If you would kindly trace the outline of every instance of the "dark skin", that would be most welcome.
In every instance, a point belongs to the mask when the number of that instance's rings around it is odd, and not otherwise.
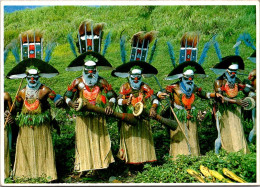
[[[256,89],[256,69],[252,70],[249,74],[248,79],[249,80],[251,81],[251,85]]]
[[[227,97],[224,97],[224,100],[222,100],[222,104],[225,101],[229,103],[237,104],[243,107],[247,107],[248,106],[248,102],[246,102],[240,99],[239,101],[239,99],[235,99]],[[225,79],[221,80],[215,80],[214,84],[214,88],[215,92],[223,94],[222,91],[219,91],[223,84],[224,86],[227,82],[227,80]],[[238,86],[242,84],[240,83],[239,83]]]
[[[176,103],[176,104],[181,106],[182,104],[180,98],[181,98],[181,94],[183,94],[183,92],[182,92],[179,84],[174,84],[173,91],[172,90],[173,96],[173,98],[171,100],[171,104]],[[167,95],[168,97],[169,95],[170,94],[166,93],[163,92],[158,95],[159,99],[166,99]],[[199,92],[197,87],[194,87],[193,93],[196,93],[199,97],[204,98],[206,97],[202,96],[200,90]],[[218,93],[214,94],[216,93],[211,93],[210,96],[212,98],[216,97],[220,98],[224,98],[223,97],[221,94]],[[188,112],[188,116],[187,116],[188,118],[192,117],[189,113],[189,109]]]
[[[80,82],[81,83],[84,83],[82,77],[80,77],[76,79],[73,82],[73,88],[77,89],[79,91],[79,95],[82,95],[83,93],[83,88],[79,87]],[[115,103],[110,102],[108,106],[105,109],[105,111],[107,115],[111,115],[113,113],[113,109],[112,108],[114,104]],[[80,104],[76,101],[72,102],[73,101],[69,101],[68,105],[72,108],[77,109],[79,105]],[[108,85],[108,82],[104,79],[102,79],[100,80],[102,84]],[[95,86],[89,86],[90,90],[91,89]],[[65,100],[69,97],[65,96],[64,98]]]
[[[8,123],[12,123],[14,122],[11,116],[11,115],[9,115],[11,109],[12,108],[12,109],[11,113],[12,111],[12,114],[14,110],[14,106],[13,109],[12,106],[12,99],[9,93],[8,92],[4,92],[4,106],[5,116],[5,120],[9,121],[8,122]],[[9,116],[8,118],[7,119],[8,114]]]
[[[157,114],[156,110],[157,106],[157,104],[153,104],[153,105],[150,110],[149,115],[150,117],[155,118]],[[127,106],[131,104],[131,102],[133,95],[131,94],[128,99],[123,99],[122,103],[123,105],[127,105]]]
[[[49,104],[47,100],[50,96],[52,94],[52,90],[44,85],[41,85],[39,89],[39,100],[42,105],[43,106],[42,111],[43,112],[48,109],[49,109]],[[25,99],[26,88],[22,88],[24,89],[20,90],[17,96],[16,100],[19,102],[23,102]]]

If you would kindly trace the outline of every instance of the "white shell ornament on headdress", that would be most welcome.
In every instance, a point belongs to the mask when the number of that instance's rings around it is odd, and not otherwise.
[[[96,66],[96,63],[93,61],[89,61],[91,60],[87,61],[86,61],[84,65],[87,66]]]

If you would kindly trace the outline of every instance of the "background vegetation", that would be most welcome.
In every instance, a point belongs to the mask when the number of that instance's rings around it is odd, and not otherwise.
[[[127,55],[130,59],[130,42],[132,35],[141,30],[149,31],[154,30],[159,30],[157,48],[152,64],[159,70],[158,78],[163,87],[173,82],[163,80],[172,69],[166,41],[170,41],[173,46],[177,64],[179,59],[180,39],[184,33],[190,31],[199,31],[201,35],[198,47],[198,60],[204,45],[214,34],[218,34],[217,38],[223,57],[234,54],[233,46],[241,33],[246,32],[250,34],[255,42],[256,36],[256,11],[255,6],[103,6],[97,7],[75,6],[51,6],[38,8],[34,10],[27,10],[4,14],[4,45],[6,46],[22,32],[31,29],[39,29],[44,31],[44,47],[50,42],[55,42],[56,46],[53,52],[52,58],[49,63],[59,70],[59,75],[50,79],[41,78],[41,82],[52,88],[57,93],[63,95],[68,86],[74,78],[80,76],[82,72],[66,72],[65,69],[74,58],[67,40],[67,34],[71,33],[75,41],[78,27],[83,20],[90,19],[96,22],[106,22],[105,37],[110,31],[112,36],[110,45],[105,56],[111,63],[115,67],[121,64],[119,41],[121,31],[127,37],[126,44]],[[53,108],[52,111],[61,128],[60,136],[53,130],[53,139],[56,156],[56,162],[59,178],[57,182],[109,182],[111,175],[123,182],[197,182],[187,174],[186,168],[192,168],[198,171],[200,163],[212,169],[221,171],[223,167],[227,167],[249,182],[256,182],[256,153],[254,143],[250,145],[251,153],[247,155],[240,153],[227,154],[223,151],[220,155],[215,155],[212,150],[214,150],[214,142],[217,136],[214,122],[210,122],[198,125],[200,146],[202,157],[192,157],[182,156],[176,162],[168,161],[169,141],[167,129],[153,121],[153,133],[158,161],[147,165],[138,172],[134,172],[122,162],[116,158],[116,162],[110,165],[108,169],[100,172],[99,178],[78,178],[73,175],[75,127],[73,119],[65,118],[66,114],[65,110],[60,110]],[[196,78],[195,83],[207,91],[213,92],[213,81],[218,77],[209,69],[219,61],[213,46],[209,50],[203,66],[208,77],[202,80]],[[245,63],[245,69],[243,73],[248,74],[256,65],[247,59],[253,51],[242,42],[240,49],[240,54]],[[116,122],[108,125],[111,138],[113,154],[116,155],[119,145],[119,136]],[[99,73],[112,84],[114,90],[118,93],[121,84],[127,80],[112,77],[109,71],[104,71]],[[5,79],[4,84],[5,91],[9,92],[13,99],[19,84],[19,80],[13,80]],[[4,69],[5,76],[16,64],[13,55],[9,53]],[[197,99],[195,106],[201,110],[212,111],[208,101]],[[153,78],[144,80],[156,91],[160,89]],[[252,121],[243,121],[246,137],[252,127]],[[44,182],[40,179],[36,180],[14,181],[9,178],[5,182]],[[248,76],[239,75],[242,80]]]

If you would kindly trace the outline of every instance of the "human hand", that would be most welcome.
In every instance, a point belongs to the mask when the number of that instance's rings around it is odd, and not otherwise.
[[[163,93],[158,94],[158,98],[161,99],[166,99],[167,96],[170,96],[166,93],[161,92]]]
[[[105,109],[105,113],[108,115],[111,115],[113,112],[113,110],[111,106],[107,106]]]
[[[219,93],[215,93],[216,97],[220,99],[221,99],[222,103],[224,103],[224,96],[223,95]]]
[[[150,110],[149,115],[150,117],[155,118],[157,114],[156,111],[156,110],[153,106]]]

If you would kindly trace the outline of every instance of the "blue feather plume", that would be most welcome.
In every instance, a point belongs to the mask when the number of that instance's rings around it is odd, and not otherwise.
[[[16,60],[16,63],[19,63],[20,61],[19,49],[17,40],[13,40],[10,45],[11,47],[12,54],[13,54]]]
[[[242,38],[245,43],[248,47],[250,47],[254,50],[256,50],[255,45],[254,47],[252,39],[249,33],[243,33],[243,37]]]
[[[53,42],[51,43],[49,43],[46,48],[45,53],[45,62],[49,63],[48,62],[50,61],[53,50],[55,47],[55,43]]]
[[[9,52],[9,48],[6,48],[4,51],[4,63],[5,63]]]
[[[68,41],[70,45],[70,47],[75,57],[77,57],[77,55],[74,43],[72,35],[69,33],[67,37]]]
[[[170,58],[172,62],[173,67],[175,67],[176,63],[175,62],[175,58],[174,51],[173,47],[170,42],[167,42],[169,55],[170,55]]]
[[[106,38],[104,48],[102,53],[103,57],[106,53],[108,47],[111,42],[111,32],[109,32]]]
[[[218,43],[215,39],[217,35],[213,36],[214,47],[216,52],[220,62],[222,59],[221,51]]]
[[[210,40],[209,42],[205,43],[203,50],[203,51],[198,62],[201,66],[205,60],[205,59],[207,55],[207,53],[212,43]]]
[[[241,39],[242,41],[243,34],[240,34],[237,40],[236,39],[236,44],[232,47],[234,48],[235,46],[235,55],[239,55],[239,46],[241,43]]]
[[[126,61],[126,56],[125,43],[126,39],[125,36],[122,36],[120,39],[120,47],[121,59],[124,64]]]
[[[149,60],[149,64],[153,63],[152,62],[155,51],[157,42],[157,38],[154,43],[152,48],[151,53]]]

